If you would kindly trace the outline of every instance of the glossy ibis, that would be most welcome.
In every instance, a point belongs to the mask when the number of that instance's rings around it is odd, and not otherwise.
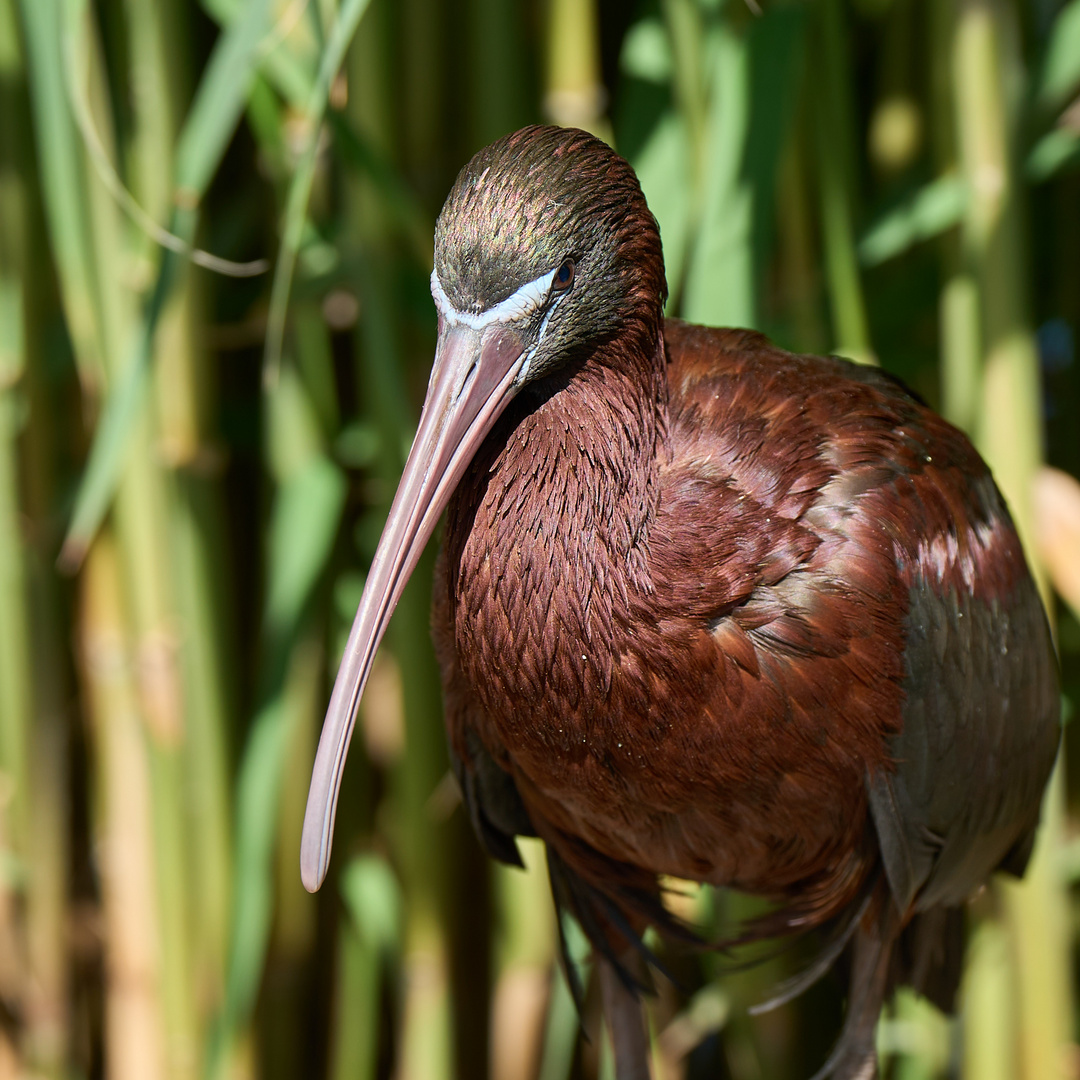
[[[442,672],[450,746],[464,800],[482,842],[496,859],[517,862],[516,834],[545,840],[556,901],[579,919],[598,955],[620,1078],[647,1076],[639,1003],[641,931],[650,924],[685,933],[664,910],[659,874],[738,888],[778,903],[755,934],[831,927],[823,955],[796,990],[851,944],[851,983],[844,1032],[820,1076],[874,1076],[874,1025],[886,995],[901,981],[950,1006],[962,947],[959,906],[995,869],[1023,872],[1059,738],[1056,668],[1047,622],[1003,500],[971,443],[883,372],[838,359],[787,354],[754,332],[705,328],[663,318],[666,288],[659,232],[630,165],[583,131],[531,126],[482,149],[462,170],[438,219],[431,289],[438,312],[438,347],[421,421],[341,664],[318,750],[303,833],[302,880],[313,891],[327,872],[339,783],[355,715],[374,654],[403,586],[445,508],[447,523],[436,575],[433,630]]]

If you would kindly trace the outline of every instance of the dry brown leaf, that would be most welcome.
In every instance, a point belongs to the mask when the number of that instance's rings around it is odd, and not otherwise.
[[[1074,611],[1080,612],[1080,481],[1063,471],[1045,465],[1036,476],[1033,493],[1036,536],[1039,550],[1055,589]]]

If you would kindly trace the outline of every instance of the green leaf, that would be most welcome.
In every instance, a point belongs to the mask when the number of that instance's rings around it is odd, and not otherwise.
[[[179,258],[173,251],[164,251],[156,285],[130,356],[121,376],[108,395],[76,496],[74,508],[58,561],[60,567],[72,573],[79,566],[111,503],[122,468],[126,451],[146,395],[153,352],[153,339],[159,317],[173,282]],[[178,214],[177,220],[191,215]]]
[[[664,85],[671,79],[673,62],[670,41],[662,21],[656,17],[641,19],[632,25],[626,35],[620,54],[620,68],[625,75]]]
[[[682,313],[688,320],[713,325],[753,326],[756,321],[752,239],[753,191],[743,169],[750,119],[750,53],[748,37],[737,32],[725,19],[717,30],[717,50],[711,65],[713,76],[708,113],[706,120],[700,219],[697,223],[686,281]]]
[[[65,320],[74,345],[75,359],[84,388],[93,391],[103,380],[100,330],[96,316],[98,295],[89,218],[87,180],[81,148],[68,102],[62,47],[64,24],[60,0],[21,0],[20,4],[36,142],[39,175],[53,257],[63,297]]]
[[[914,245],[939,235],[960,223],[967,205],[967,188],[959,177],[948,175],[932,181],[899,205],[891,209],[870,226],[858,245],[859,257],[864,266],[876,266],[905,252]]]
[[[1060,127],[1049,132],[1038,141],[1030,152],[1024,164],[1025,175],[1030,181],[1038,183],[1049,179],[1059,171],[1080,161],[1080,133]]]
[[[689,150],[686,127],[682,117],[675,109],[669,109],[663,114],[639,153],[632,162],[650,208],[658,222],[663,243],[665,267],[671,293],[675,296],[683,276],[689,245],[690,219],[690,195],[688,182]]]
[[[1080,0],[1071,0],[1058,14],[1051,30],[1047,47],[1036,82],[1035,100],[1039,107],[1050,110],[1060,107],[1072,92],[1080,86]]]
[[[352,858],[341,875],[340,890],[357,932],[365,942],[381,950],[391,950],[397,947],[401,937],[402,899],[398,882],[386,861],[381,857],[369,854]]]
[[[266,609],[267,628],[272,633],[283,633],[296,622],[331,552],[337,532],[346,491],[346,483],[340,469],[325,457],[315,454],[305,468],[296,473],[279,489],[271,520],[269,546],[270,576]]]
[[[274,5],[273,0],[247,0],[235,22],[227,26],[215,46],[200,82],[177,144],[176,184],[178,201],[184,206],[194,206],[199,202],[218,166],[242,114],[260,59],[260,45],[270,29]]]

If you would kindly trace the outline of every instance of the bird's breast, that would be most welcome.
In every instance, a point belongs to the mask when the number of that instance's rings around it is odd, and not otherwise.
[[[777,678],[737,666],[722,647],[724,628],[710,617],[746,589],[745,546],[731,545],[718,574],[724,587],[709,581],[713,603],[698,611],[665,585],[654,557],[662,524],[683,547],[682,558],[717,563],[721,550],[685,550],[692,543],[715,544],[715,530],[696,530],[697,541],[677,531],[658,505],[641,549],[619,549],[607,531],[583,515],[585,527],[561,515],[562,495],[542,502],[533,490],[531,505],[506,514],[505,495],[493,494],[489,483],[472,509],[470,530],[448,537],[448,583],[455,662],[482,713],[489,752],[512,769],[534,816],[608,856],[659,872],[752,888],[765,881],[773,892],[828,867],[848,876],[850,853],[860,847],[865,808],[862,762],[824,734],[820,716],[805,724],[802,709],[793,710]],[[777,557],[762,544],[762,561]],[[802,550],[793,539],[792,560]]]

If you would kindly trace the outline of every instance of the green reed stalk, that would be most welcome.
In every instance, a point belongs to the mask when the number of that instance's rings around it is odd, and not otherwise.
[[[397,881],[385,860],[376,855],[363,855],[352,858],[341,874],[341,892],[347,908],[339,957],[332,1080],[372,1080],[377,1065],[379,1004],[383,970],[400,943],[401,897]]]
[[[806,190],[806,164],[805,141],[798,131],[788,147],[788,153],[781,166],[777,209],[778,261],[782,272],[784,309],[790,321],[789,339],[779,343],[799,351],[819,353],[828,348],[821,303],[821,286],[814,239],[812,213]]]
[[[97,305],[99,282],[95,279],[91,249],[86,162],[67,103],[67,92],[61,48],[62,27],[61,6],[56,0],[38,4],[31,0],[19,0],[40,177],[53,259],[63,299],[66,320],[82,385],[91,406],[102,385],[102,350]]]
[[[596,0],[552,0],[548,12],[548,35],[544,111],[549,119],[557,124],[585,129],[610,142],[612,138],[610,126],[604,117],[607,109],[607,93],[601,78],[599,44],[599,18]]]
[[[534,114],[530,100],[529,72],[530,58],[526,45],[525,11],[519,6],[495,0],[470,0],[468,30],[470,50],[467,66],[470,83],[469,110],[472,146],[479,147],[529,122]]]
[[[159,465],[138,483],[141,524],[131,523],[146,560],[146,575],[135,582],[134,589],[155,600],[135,606],[144,629],[140,651],[160,668],[148,697],[175,728],[152,726],[151,757],[154,778],[163,956],[171,1073],[175,1077],[194,1077],[202,1055],[203,1012],[196,998],[196,986],[213,998],[219,995],[223,955],[224,885],[218,829],[224,822],[212,821],[213,836],[191,834],[188,822],[206,824],[205,817],[192,815],[191,790],[215,778],[213,757],[205,764],[192,753],[189,723],[195,712],[186,675],[195,674],[185,648],[192,636],[208,633],[207,625],[182,621],[180,598],[207,594],[209,586],[184,572],[198,568],[196,559],[178,559],[175,541],[190,518],[190,508],[178,504],[173,468],[190,461],[197,447],[195,349],[192,326],[195,313],[189,272],[175,276],[167,301],[163,304],[154,343],[157,419],[136,427],[136,453],[151,452]],[[133,196],[155,221],[169,221],[175,165],[174,148],[187,81],[183,10],[174,3],[145,4],[128,0],[124,6],[130,43],[132,120],[129,150]],[[134,236],[132,246],[143,262],[148,287],[161,254],[150,238]],[[194,720],[202,742],[216,740],[205,729],[206,720],[221,719],[220,691],[196,703],[210,706],[210,714]],[[124,522],[125,477],[121,479],[117,521]],[[184,614],[198,613],[198,607],[190,602]]]
[[[83,152],[68,110],[59,4],[24,4],[22,10],[30,51],[36,127],[54,253],[60,265],[66,313],[86,387],[93,391],[99,369],[114,380],[136,323],[133,296],[121,283],[127,280],[121,255],[127,245],[117,209],[100,185],[89,181]],[[107,641],[128,642],[127,618],[135,628],[140,690],[138,709],[133,715],[128,684],[90,678],[98,701],[96,740],[127,739],[122,744],[109,742],[101,750],[102,803],[109,808],[123,808],[137,793],[138,777],[149,764],[132,758],[148,753],[143,738],[157,721],[157,731],[167,730],[176,704],[172,690],[169,624],[157,589],[146,595],[144,580],[157,584],[168,574],[153,571],[165,535],[154,512],[153,449],[146,441],[131,462],[118,509],[124,576],[123,601],[113,563],[94,586],[92,612],[103,611],[101,628],[91,613],[84,635],[89,649],[99,628]],[[159,813],[168,802],[168,784],[147,784],[154,798],[153,810],[139,806],[139,826],[129,823],[127,808],[97,819],[115,847],[103,881],[109,980],[106,988],[107,1048],[110,1076],[165,1076],[165,987],[171,975],[157,968],[162,926],[157,905],[162,898],[144,890],[157,853],[159,869],[180,854],[169,843],[150,846],[141,830],[152,820],[157,826],[170,815]],[[84,35],[90,111],[106,145],[111,142],[105,78],[94,36]],[[135,739],[130,729],[115,729],[114,709],[129,717],[141,713],[148,728]],[[110,646],[117,661],[129,655],[125,646]],[[168,886],[173,878],[162,874],[158,885]],[[124,768],[107,764],[122,759]]]
[[[1026,550],[1033,554],[1030,496],[1031,484],[1042,457],[1041,404],[1037,351],[1028,313],[1026,227],[1015,164],[1015,123],[1007,87],[1014,84],[1017,67],[1008,45],[1017,32],[1004,5],[994,0],[959,0],[953,43],[953,68],[960,164],[969,188],[969,205],[963,228],[964,253],[978,287],[983,377],[981,407],[975,427],[975,439],[1004,493]],[[1006,923],[1012,938],[1015,973],[1018,1075],[1031,1079],[1064,1075],[1065,1049],[1070,1040],[1072,1001],[1070,969],[1061,942],[1067,938],[1067,897],[1054,860],[1063,829],[1063,783],[1061,764],[1047,795],[1042,828],[1025,884],[1001,883]],[[1036,563],[1033,570],[1046,591],[1043,572]]]
[[[16,90],[21,74],[21,58],[12,6],[6,1],[0,4],[0,109],[9,119],[0,130],[0,594],[7,599],[0,609],[0,777],[0,835],[8,847],[4,854],[9,870],[0,879],[0,889],[10,889],[17,876],[13,865],[26,859],[26,809],[29,798],[29,747],[33,708],[33,680],[30,650],[32,638],[27,572],[22,533],[22,510],[19,488],[18,440],[26,415],[25,373],[26,363],[26,331],[24,283],[27,255],[29,198],[17,169],[25,150],[20,122],[24,115]]]
[[[0,109],[8,120],[0,130],[0,594],[5,598],[0,615],[0,947],[5,954],[0,963],[0,993],[19,1008],[25,1007],[27,979],[26,924],[22,911],[29,875],[30,746],[34,706],[29,583],[23,541],[23,513],[20,496],[18,439],[25,419],[26,328],[23,277],[26,260],[28,194],[15,168],[22,155],[17,95],[21,58],[11,6],[0,3]],[[0,1039],[0,1071],[20,1072],[23,1067],[18,1046],[6,1032]]]
[[[981,902],[977,920],[968,937],[964,976],[961,989],[962,1055],[963,1076],[969,1080],[1012,1080],[1021,1075],[1017,1047],[1017,1018],[1019,1005],[1013,975],[1014,966],[1009,935],[1000,913],[994,909],[996,897],[992,892]]]
[[[535,840],[518,840],[527,871],[499,865],[494,874],[498,917],[496,963],[497,974],[492,1005],[492,1080],[526,1080],[536,1073],[542,1050],[545,1067],[548,1057],[566,1058],[564,1046],[544,1046],[545,1020],[552,1006],[551,982],[563,978],[553,965],[555,944],[555,917],[545,865],[543,846]],[[574,1024],[563,1034],[572,1048],[576,1032]]]
[[[105,1069],[108,1080],[164,1080],[168,1075],[164,1012],[159,987],[161,977],[157,888],[154,872],[152,782],[135,673],[134,654],[123,604],[121,554],[109,530],[104,530],[91,550],[82,573],[79,627],[83,689],[94,736],[96,775],[95,833],[103,855],[100,872],[105,953],[108,966],[105,1007]]]
[[[853,88],[850,75],[844,16],[839,0],[823,0],[818,12],[815,39],[820,58],[812,92],[821,212],[822,238],[836,352],[863,362],[875,362],[855,245],[854,207],[857,203],[854,164]]]

